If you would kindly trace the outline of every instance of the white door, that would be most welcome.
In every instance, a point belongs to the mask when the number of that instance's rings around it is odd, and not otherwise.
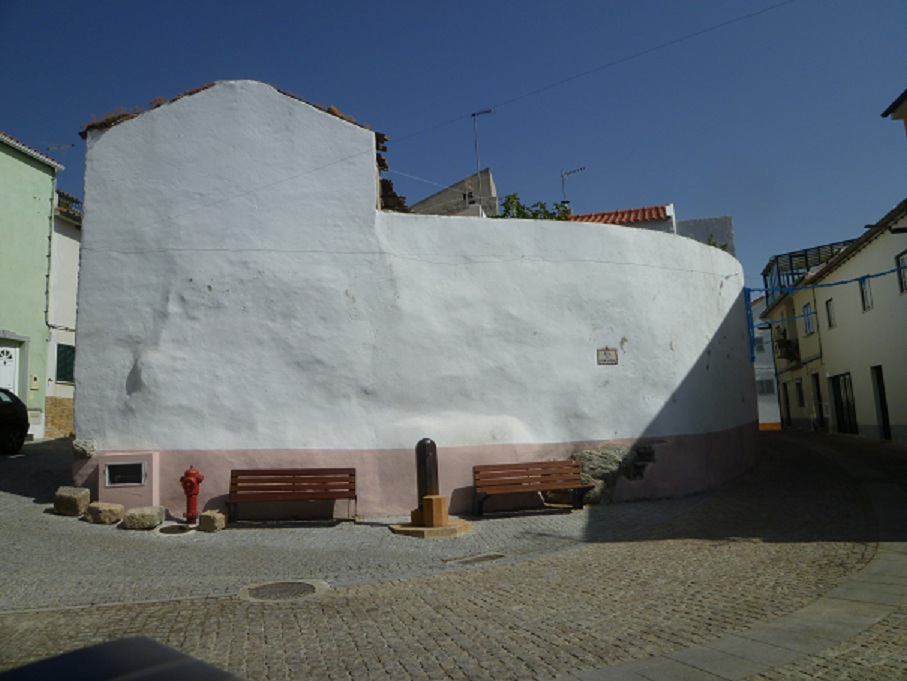
[[[10,389],[13,393],[17,393],[18,387],[18,347],[11,347],[0,344],[0,387]]]

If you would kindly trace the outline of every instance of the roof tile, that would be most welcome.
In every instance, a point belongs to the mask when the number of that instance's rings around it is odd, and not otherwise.
[[[570,216],[569,220],[577,222],[590,222],[604,224],[620,224],[625,225],[642,222],[669,220],[668,205],[662,205],[606,212],[601,212]]]
[[[61,164],[50,157],[25,144],[13,137],[1,131],[0,132],[0,137],[10,145],[26,154],[34,157],[50,165],[54,168],[60,170],[65,169]]]

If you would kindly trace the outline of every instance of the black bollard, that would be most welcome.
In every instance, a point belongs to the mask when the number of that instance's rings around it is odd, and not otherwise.
[[[439,495],[438,463],[437,458],[437,448],[435,442],[427,437],[417,443],[415,450],[417,474],[418,509],[422,511],[423,499],[426,495]]]

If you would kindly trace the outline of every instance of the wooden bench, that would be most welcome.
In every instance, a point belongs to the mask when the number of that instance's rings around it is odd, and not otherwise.
[[[240,469],[231,471],[230,488],[227,500],[228,522],[236,520],[236,505],[248,503],[311,500],[336,500],[340,499],[357,500],[354,468],[301,468],[299,469]]]
[[[478,465],[474,466],[474,478],[475,492],[473,509],[475,514],[481,516],[484,510],[484,501],[492,495],[563,490],[573,490],[573,509],[582,509],[584,494],[594,486],[582,483],[579,464],[576,460]]]

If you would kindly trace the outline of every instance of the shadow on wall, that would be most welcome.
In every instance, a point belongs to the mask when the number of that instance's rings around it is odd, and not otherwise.
[[[743,298],[742,293],[688,374],[644,431],[642,439],[662,437],[665,442],[655,445],[655,462],[646,465],[642,480],[618,479],[614,501],[679,496],[671,493],[671,488],[683,481],[691,492],[717,490],[700,504],[673,519],[621,541],[644,541],[691,538],[723,543],[750,541],[777,542],[875,542],[879,537],[876,517],[861,483],[805,441],[800,447],[780,433],[758,432],[754,378],[751,366],[747,364],[748,380],[738,376],[739,394],[720,393],[707,389],[714,372],[741,371],[740,353],[748,353],[748,338],[740,338]],[[721,413],[731,399],[751,402],[754,421],[736,430],[697,436],[670,437],[664,434],[679,431],[678,423],[696,421],[693,411]],[[592,542],[603,541],[609,523],[613,523],[614,507],[590,505],[585,540]],[[887,479],[907,484],[907,463],[900,468],[884,467]],[[827,451],[843,457],[852,453],[853,443],[841,441],[837,452]],[[884,539],[898,541],[907,539],[906,526]],[[883,453],[877,452],[868,465],[882,463]]]
[[[675,497],[712,489],[748,471],[754,464],[758,423],[754,377],[751,363],[740,359],[749,356],[748,335],[745,322],[744,300],[741,292],[689,371],[641,434],[640,442],[652,441],[654,449],[654,462],[645,464],[635,479],[619,478],[614,493],[613,501]],[[727,428],[729,413],[751,414],[735,427]],[[724,391],[715,389],[718,380],[734,388]],[[699,433],[689,433],[690,424],[699,424]]]
[[[639,535],[636,540],[690,537],[723,540],[802,541],[870,541],[874,530],[866,525],[865,500],[849,479],[811,455],[773,444],[758,432],[754,378],[751,365],[740,361],[741,356],[749,357],[748,335],[739,317],[744,314],[742,293],[687,375],[643,432],[642,439],[663,437],[663,442],[655,445],[655,461],[646,465],[641,480],[618,479],[613,495],[616,502],[681,496],[721,488],[715,494],[716,504],[732,494],[733,504],[722,504],[720,513],[712,510],[713,500],[709,500],[671,522]],[[689,423],[701,423],[703,414],[724,414],[732,401],[752,404],[752,422],[736,429],[698,435],[672,436]],[[601,541],[610,514],[608,506],[590,506],[586,540]],[[715,391],[715,376],[727,376],[727,372],[737,372],[736,393]],[[756,468],[757,456],[757,444],[761,445]]]

